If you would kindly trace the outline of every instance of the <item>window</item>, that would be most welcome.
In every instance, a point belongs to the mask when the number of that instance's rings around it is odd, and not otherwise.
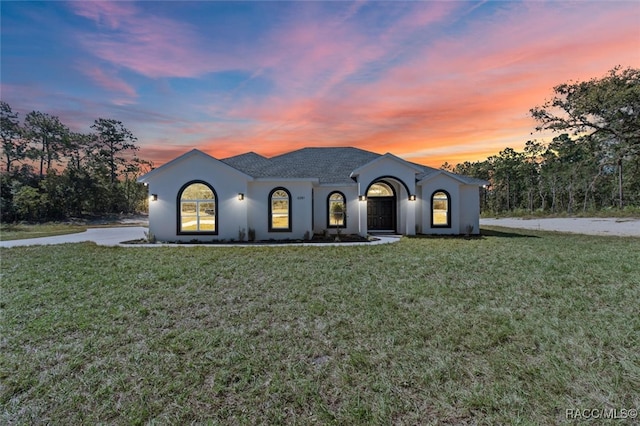
[[[387,183],[383,182],[377,182],[370,186],[367,192],[367,197],[390,197],[394,196],[393,189]]]
[[[346,227],[346,207],[345,196],[340,192],[332,192],[328,198],[328,227],[338,227],[342,228]]]
[[[291,197],[289,192],[284,188],[275,188],[269,195],[269,231],[291,231]]]
[[[178,207],[178,233],[181,234],[217,234],[217,197],[213,189],[209,185],[204,182],[197,181],[186,184],[180,191],[178,196],[179,200]]]
[[[431,223],[432,227],[450,227],[450,216],[451,218],[449,202],[450,198],[448,193],[442,190],[437,190],[432,196],[431,200],[432,208],[432,212]]]

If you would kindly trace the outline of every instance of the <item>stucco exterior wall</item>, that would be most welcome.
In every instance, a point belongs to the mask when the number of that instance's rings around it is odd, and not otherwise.
[[[336,232],[334,228],[328,228],[327,224],[328,204],[328,196],[333,192],[338,191],[345,195],[346,201],[346,228],[341,228],[340,232],[344,234],[357,234],[359,229],[358,202],[358,186],[354,181],[354,184],[349,186],[344,185],[340,186],[318,186],[314,188],[314,205],[313,209],[314,215],[313,233],[322,234],[327,228],[332,235]]]
[[[203,156],[192,156],[186,161],[180,162],[162,173],[155,175],[149,183],[149,194],[157,194],[157,201],[149,201],[150,232],[160,241],[182,241],[187,242],[195,239],[203,241],[238,239],[238,230],[247,226],[246,196],[244,201],[238,200],[238,193],[248,193],[248,178],[243,174],[224,164]],[[219,235],[178,235],[178,193],[185,183],[195,180],[201,180],[211,185],[217,194],[218,208],[217,226]]]
[[[424,226],[422,221],[423,219],[423,213],[424,211],[422,199],[422,189],[419,185],[416,188],[417,201],[414,204],[414,216],[415,230],[416,234],[423,233]]]
[[[467,225],[473,226],[472,234],[479,234],[479,228],[480,194],[479,187],[474,185],[463,185],[460,189],[460,225],[459,234],[467,234]]]
[[[393,177],[400,181],[404,182],[408,187],[410,192],[415,193],[415,180],[416,170],[411,167],[406,166],[402,163],[392,158],[383,158],[372,163],[367,167],[359,171],[358,179],[360,194],[365,194],[368,187],[374,182],[384,177]],[[408,196],[405,189],[403,194]],[[401,185],[403,189],[405,185]],[[402,194],[396,194],[399,196]]]
[[[443,235],[460,233],[461,197],[460,188],[461,184],[456,180],[445,175],[439,175],[420,184],[420,204],[422,228],[422,233],[427,234],[438,234]],[[451,212],[451,220],[450,227],[431,227],[431,217],[432,213],[431,206],[431,198],[434,192],[439,190],[444,190],[450,195],[449,208]]]
[[[256,230],[256,240],[283,239],[303,239],[307,231],[311,237],[313,233],[313,226],[311,221],[313,181],[273,180],[274,181],[255,181],[250,183],[246,200],[248,212],[248,227]],[[282,187],[288,190],[291,195],[291,232],[280,231],[269,232],[269,194],[275,187]]]
[[[408,201],[409,195],[416,194],[416,187],[415,183],[416,169],[405,163],[392,157],[387,157],[371,163],[358,171],[358,193],[364,195],[371,184],[382,179],[393,186],[396,197],[396,204],[397,232],[404,234],[411,235],[415,234],[415,228],[416,218],[415,214],[416,206],[416,202],[412,201]],[[359,204],[361,226],[360,231],[360,235],[366,235],[368,231],[367,226],[367,212],[366,201]]]

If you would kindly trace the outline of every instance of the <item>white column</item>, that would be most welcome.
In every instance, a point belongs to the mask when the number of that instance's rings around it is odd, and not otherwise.
[[[367,201],[358,201],[359,217],[359,230],[358,234],[361,236],[366,237],[368,232],[367,221]]]
[[[406,224],[405,235],[415,235],[416,233],[415,229],[416,221],[416,205],[418,201],[406,200],[406,211],[405,222]]]

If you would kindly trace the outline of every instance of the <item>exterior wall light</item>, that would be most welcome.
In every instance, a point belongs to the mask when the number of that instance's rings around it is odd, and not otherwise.
[[[242,201],[243,199],[244,201],[244,193],[238,193],[238,200]]]
[[[366,195],[359,195],[359,198],[358,196],[359,201],[366,201],[367,199]]]
[[[151,194],[151,201],[157,201],[158,199],[158,195],[156,194]]]
[[[415,194],[411,194],[410,196],[409,194],[409,201],[416,201],[416,196]]]

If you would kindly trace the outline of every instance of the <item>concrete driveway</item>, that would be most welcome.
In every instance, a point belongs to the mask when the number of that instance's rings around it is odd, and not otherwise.
[[[510,218],[496,219],[487,218],[485,219],[480,219],[480,226],[498,226],[512,228],[552,231],[593,235],[626,236],[631,236],[640,237],[640,219],[628,218],[551,218],[529,219]]]
[[[140,239],[145,238],[144,232],[148,229],[145,227],[110,227],[108,228],[88,228],[85,232],[56,236],[28,239],[5,241],[0,242],[0,247],[10,247],[36,245],[46,245],[84,242],[89,241],[97,243],[99,245],[112,246],[116,246],[125,241]]]

